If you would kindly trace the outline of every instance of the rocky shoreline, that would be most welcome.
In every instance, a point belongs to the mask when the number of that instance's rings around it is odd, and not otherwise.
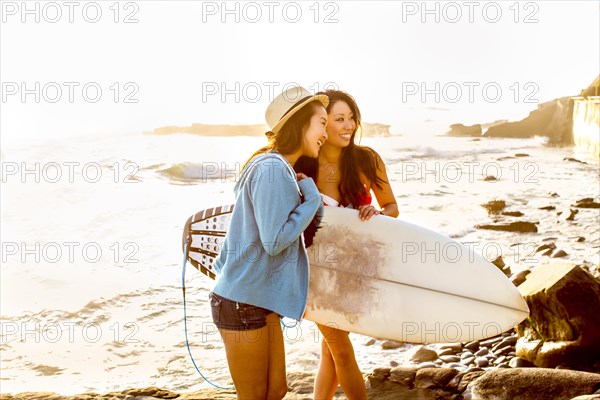
[[[397,366],[377,368],[365,376],[369,398],[381,400],[403,399],[428,400],[476,400],[480,399],[511,400],[570,399],[585,400],[600,399],[600,360],[588,367],[588,371],[580,371],[558,368],[538,368],[532,363],[518,356],[516,346],[518,339],[517,332],[512,330],[492,338],[464,343],[448,343],[436,345],[425,345],[418,347],[410,359],[417,365],[413,367]],[[69,395],[41,392],[30,392],[0,395],[0,400],[130,400],[171,399],[186,400],[215,399],[236,399],[234,390],[207,389],[186,393],[179,393],[155,387],[126,389],[122,391],[102,394],[92,393]],[[312,399],[314,372],[288,372],[289,391],[285,399]],[[381,341],[382,349],[392,350],[401,346],[401,342]],[[334,398],[339,399],[346,398],[339,387]],[[374,345],[376,340],[372,339],[366,345]]]
[[[416,368],[396,367],[394,368],[378,368],[366,377],[368,397],[375,400],[394,400],[398,399],[415,400],[517,400],[539,400],[543,399],[562,400],[600,400],[600,374],[579,371],[539,368],[499,368],[488,371],[477,371],[463,372],[453,368]],[[138,400],[164,399],[192,400],[211,399],[237,399],[234,390],[207,389],[186,393],[178,393],[154,387],[147,387],[103,394],[89,393],[67,396],[54,393],[34,392],[0,395],[0,400]],[[299,372],[290,372],[288,376],[289,391],[285,399],[291,400],[312,399],[313,373]],[[346,398],[339,388],[334,398],[339,399]]]

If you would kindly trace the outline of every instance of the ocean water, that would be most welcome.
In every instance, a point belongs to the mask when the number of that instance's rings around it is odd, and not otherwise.
[[[1,392],[52,391],[63,393],[99,392],[152,385],[178,391],[190,391],[207,386],[194,369],[188,357],[183,330],[183,306],[181,284],[181,229],[188,216],[201,209],[233,201],[233,186],[241,164],[265,139],[252,137],[201,137],[190,135],[149,136],[135,134],[2,147],[1,219],[2,251],[1,281],[0,382]],[[533,268],[552,259],[534,253],[537,246],[551,241],[569,254],[557,261],[596,266],[600,260],[600,210],[580,209],[573,222],[564,220],[572,203],[589,196],[599,201],[599,162],[571,148],[546,147],[543,139],[486,139],[402,136],[361,140],[378,151],[385,161],[400,210],[400,218],[434,229],[462,242],[467,242],[491,261],[500,254],[514,272]],[[189,341],[195,359],[205,376],[221,386],[230,384],[225,355],[219,336],[212,325],[207,297],[212,282],[188,265],[186,277]],[[285,331],[288,370],[317,370],[320,337],[313,323],[306,321]],[[395,350],[382,350],[379,342],[367,346],[368,337],[352,334],[358,362],[363,372],[395,362],[409,365],[410,343]],[[473,226],[494,221],[538,221],[538,233],[525,234],[479,230]],[[520,218],[491,216],[480,205],[494,199],[506,200],[506,210],[524,212]],[[538,209],[543,206],[556,206],[552,212]],[[572,156],[586,163],[563,160]]]

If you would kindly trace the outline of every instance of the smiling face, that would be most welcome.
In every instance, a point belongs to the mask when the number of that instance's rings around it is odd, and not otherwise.
[[[357,124],[356,119],[349,105],[344,101],[338,101],[330,107],[328,115],[327,134],[328,134],[327,145],[344,148],[348,146],[352,140],[352,136],[355,132],[357,128]]]
[[[319,151],[322,145],[326,142],[328,135],[327,131],[328,117],[326,110],[323,106],[315,106],[315,110],[307,126],[304,131],[302,149],[302,155],[314,158],[318,157]]]

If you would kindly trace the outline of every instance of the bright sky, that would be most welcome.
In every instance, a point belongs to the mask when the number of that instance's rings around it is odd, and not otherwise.
[[[0,30],[0,79],[2,86],[0,129],[3,142],[49,137],[140,132],[167,125],[188,125],[194,122],[211,123],[262,123],[270,97],[291,83],[299,83],[314,91],[329,83],[354,95],[367,122],[390,123],[395,134],[442,133],[450,122],[472,123],[523,117],[540,102],[577,93],[593,81],[600,71],[600,1],[545,1],[449,2],[375,1],[227,2],[226,10],[223,2],[171,1],[26,2],[29,13],[20,1],[1,1],[2,23]]]

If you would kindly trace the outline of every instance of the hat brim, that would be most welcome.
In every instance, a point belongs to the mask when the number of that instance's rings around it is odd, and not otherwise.
[[[305,106],[311,102],[315,101],[319,101],[325,109],[329,104],[329,100],[328,96],[324,95],[314,95],[307,98],[303,101],[297,104],[284,115],[275,126],[270,129],[274,133],[278,133],[279,131],[292,116],[301,109]]]

